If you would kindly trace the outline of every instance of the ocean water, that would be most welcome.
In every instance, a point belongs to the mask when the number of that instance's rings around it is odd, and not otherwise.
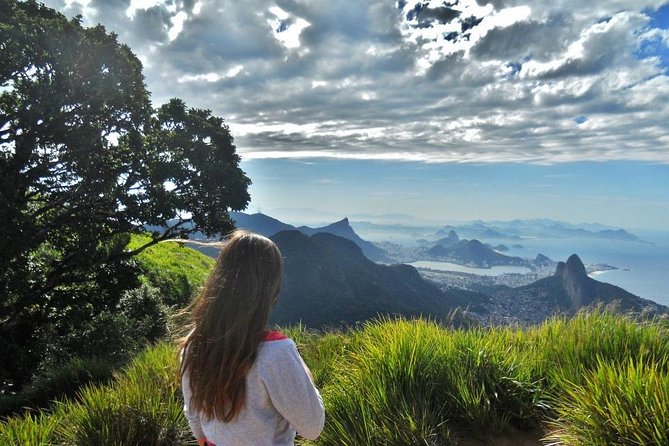
[[[606,282],[620,287],[643,298],[652,300],[658,303],[669,306],[669,231],[633,231],[642,240],[641,242],[575,238],[571,239],[541,239],[537,238],[509,241],[509,245],[522,244],[522,249],[513,248],[506,254],[529,258],[534,258],[539,252],[556,261],[565,261],[572,254],[577,254],[585,264],[606,263],[620,269],[593,274],[592,277],[599,281]]]

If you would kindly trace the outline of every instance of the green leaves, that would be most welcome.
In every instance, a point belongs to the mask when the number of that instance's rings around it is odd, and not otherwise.
[[[136,287],[138,271],[128,259],[146,247],[164,239],[182,237],[198,230],[210,236],[227,232],[234,227],[227,212],[244,209],[250,199],[247,189],[250,181],[239,167],[240,160],[228,127],[208,110],[190,109],[176,98],[154,111],[145,85],[140,60],[103,27],[83,28],[78,17],[70,20],[60,13],[34,1],[1,0],[0,5],[0,157],[0,269],[0,336],[9,342],[0,348],[0,378],[20,381],[28,375],[40,354],[31,334],[71,307],[91,308],[94,314],[115,305],[124,290]],[[125,249],[129,234],[142,232],[147,224],[153,229],[152,238],[131,252]],[[32,352],[15,367],[4,366],[16,349]]]

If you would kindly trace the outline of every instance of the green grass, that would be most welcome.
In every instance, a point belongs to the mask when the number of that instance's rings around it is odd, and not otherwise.
[[[185,419],[182,413],[182,404],[176,378],[176,360],[174,347],[165,344],[146,351],[136,358],[132,362],[111,386],[92,386],[84,389],[79,402],[68,406],[60,430],[61,435],[66,444],[85,446],[102,445],[127,445],[134,444],[163,446],[182,445],[190,440]]]
[[[669,444],[669,375],[666,370],[666,359],[660,363],[640,357],[636,359],[631,359],[625,364],[613,364],[599,358],[597,368],[584,374],[582,385],[567,386],[561,398],[556,402],[557,420],[553,421],[554,430],[549,438],[565,444],[583,446],[634,445],[659,446]]]
[[[172,306],[183,307],[189,302],[192,296],[201,286],[215,263],[213,259],[195,250],[176,242],[163,242],[145,249],[136,257],[142,268],[145,280],[160,290],[165,304]],[[149,241],[151,237],[143,235],[133,235],[127,249],[135,249]]]
[[[520,431],[547,436],[546,442],[567,445],[669,445],[669,338],[665,321],[640,321],[607,313],[583,313],[571,319],[555,318],[534,328],[449,329],[429,321],[380,320],[347,332],[318,334],[298,325],[284,330],[297,344],[319,387],[326,406],[326,426],[319,440],[299,442],[304,445],[396,446],[417,445],[451,445],[466,437],[485,438],[511,435]],[[177,362],[173,347],[164,343],[138,356],[110,385],[87,386],[76,402],[62,402],[53,412],[9,419],[0,425],[0,434],[12,444],[120,445],[141,444],[165,445],[185,444],[191,437],[181,411],[182,402],[175,378]]]
[[[61,421],[59,416],[55,415],[49,415],[42,412],[37,414],[27,413],[19,417],[13,417],[9,418],[4,422],[0,423],[0,440],[2,445],[7,446],[48,446],[55,443],[55,432]]]

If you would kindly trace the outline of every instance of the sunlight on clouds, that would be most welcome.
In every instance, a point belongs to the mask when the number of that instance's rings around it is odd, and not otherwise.
[[[131,0],[129,7],[125,10],[126,17],[133,18],[137,10],[147,10],[151,8],[159,5],[164,4],[164,0]]]
[[[245,136],[250,134],[273,133],[294,134],[301,133],[306,135],[307,137],[313,134],[320,124],[318,123],[296,124],[287,123],[273,124],[249,123],[236,123],[231,125],[231,131],[235,137]]]
[[[186,12],[180,11],[174,16],[169,19],[173,26],[168,30],[168,37],[170,42],[176,39],[183,29],[184,22],[187,20],[188,16]]]
[[[85,21],[90,21],[91,17],[95,17],[96,10],[90,6],[92,0],[65,0],[65,7],[69,9],[75,5],[81,6],[81,13]]]
[[[243,65],[238,65],[229,69],[226,73],[222,75],[218,73],[214,72],[207,73],[203,74],[191,75],[185,75],[178,78],[177,83],[196,82],[202,81],[209,82],[216,82],[222,79],[235,77],[243,71]]]
[[[268,19],[267,22],[271,27],[274,36],[286,49],[295,49],[300,48],[301,44],[299,38],[302,31],[312,24],[300,17],[295,18],[289,14],[284,10],[277,6],[270,7],[268,11],[276,17],[273,19]]]
[[[492,30],[498,28],[505,28],[519,22],[526,21],[530,18],[532,11],[529,6],[521,6],[506,8],[499,11],[495,11],[492,4],[480,5],[474,0],[466,0],[452,5],[444,6],[443,2],[423,2],[419,1],[407,2],[402,11],[402,21],[400,25],[400,31],[405,39],[417,45],[423,53],[421,57],[416,60],[416,66],[419,74],[424,74],[436,63],[448,56],[458,53],[462,53],[464,58],[469,58],[470,50],[484,37]],[[442,17],[452,17],[449,21],[445,21]]]
[[[656,17],[659,0],[575,2],[571,0],[548,2],[473,0],[344,1],[294,1],[248,3],[222,0],[216,2],[173,0],[44,0],[69,15],[82,14],[87,25],[102,23],[132,48],[143,63],[148,86],[159,101],[175,96],[226,118],[243,154],[256,158],[328,158],[438,162],[521,162],[545,164],[578,161],[644,160],[669,164],[669,131],[665,123],[669,110],[669,78],[667,69],[669,32]]]

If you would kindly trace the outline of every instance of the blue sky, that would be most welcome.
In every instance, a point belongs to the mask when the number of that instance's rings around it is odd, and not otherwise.
[[[401,212],[436,220],[500,219],[550,217],[572,222],[595,221],[623,227],[669,228],[669,125],[669,3],[665,0],[551,0],[455,0],[449,1],[321,0],[45,0],[68,16],[81,14],[85,25],[103,24],[142,59],[147,84],[156,105],[178,96],[190,106],[209,109],[226,119],[244,161],[243,166],[253,181],[251,210],[315,209],[341,216],[363,212],[381,214]]]
[[[253,213],[259,210],[298,225],[295,211],[304,210],[304,222],[322,222],[349,215],[399,213],[409,214],[428,221],[445,223],[478,219],[489,220],[504,220],[545,217],[576,223],[599,222],[630,229],[643,228],[669,229],[669,165],[628,162],[593,163],[589,162],[568,163],[545,166],[501,163],[483,164],[429,164],[413,162],[313,159],[309,161],[282,159],[278,160],[254,160],[243,163],[243,167],[254,181],[251,191],[254,199],[249,209]],[[313,214],[305,210],[319,211]]]

